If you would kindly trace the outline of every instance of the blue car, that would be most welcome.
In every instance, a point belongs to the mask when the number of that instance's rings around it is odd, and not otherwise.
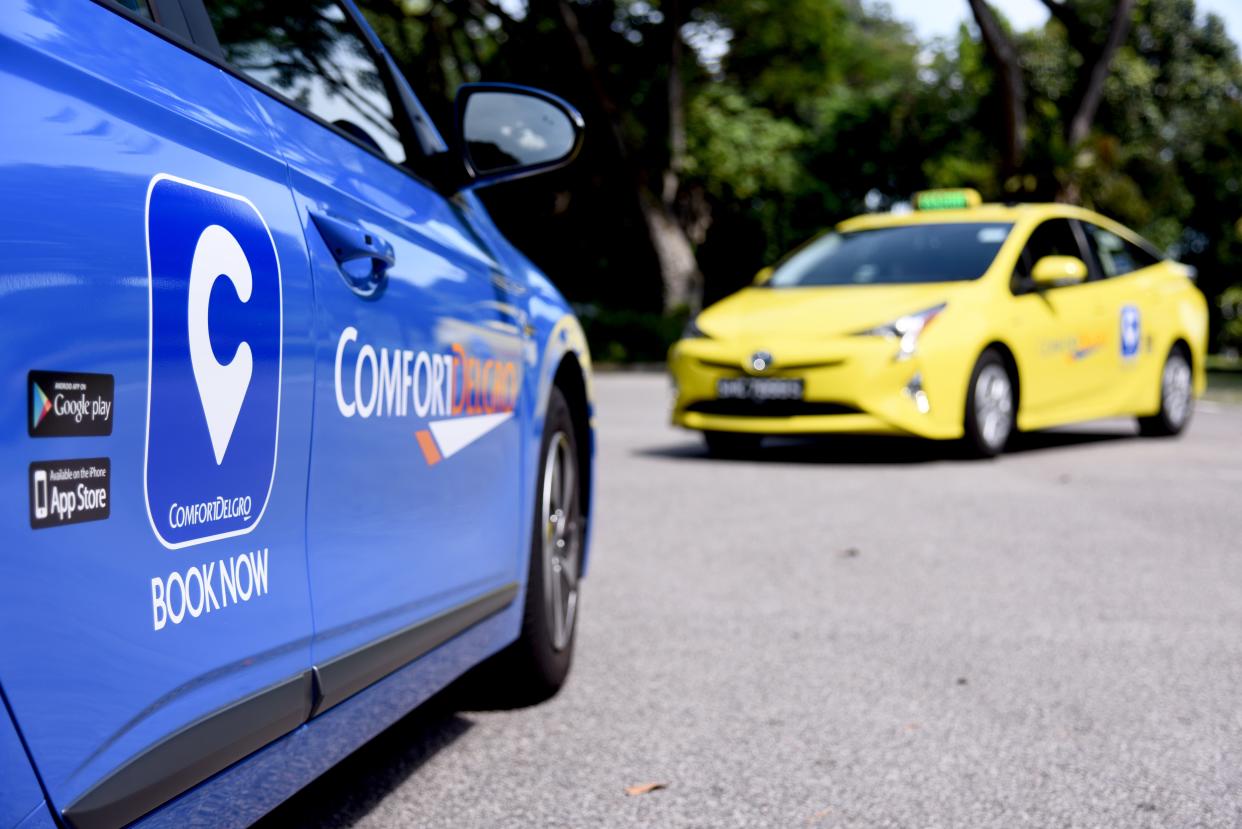
[[[446,141],[350,0],[11,0],[0,10],[0,305],[3,406],[0,540],[0,827],[232,826],[249,824],[469,669],[500,705],[534,703],[557,692],[570,669],[590,513],[593,447],[589,356],[582,330],[558,290],[497,231],[474,190],[569,163],[580,147],[583,121],[571,105],[540,91],[492,83],[462,86]]]

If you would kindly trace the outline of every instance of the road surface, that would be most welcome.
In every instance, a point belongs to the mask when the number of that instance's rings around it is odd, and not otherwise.
[[[1182,440],[1140,440],[1131,421],[1109,421],[1025,438],[1013,453],[991,462],[965,462],[933,444],[905,440],[844,438],[772,447],[755,461],[709,460],[694,435],[667,427],[668,383],[658,375],[602,375],[598,380],[599,474],[593,562],[584,590],[577,662],[562,695],[534,709],[503,712],[460,711],[445,697],[401,722],[271,816],[267,826],[358,827],[427,826],[1134,827],[1241,827],[1242,818],[1242,406],[1203,403]],[[630,796],[625,788],[650,782],[665,788]]]

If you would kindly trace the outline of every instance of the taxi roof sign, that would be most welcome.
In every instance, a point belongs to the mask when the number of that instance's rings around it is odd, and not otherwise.
[[[982,197],[978,191],[970,188],[960,188],[958,189],[937,189],[921,191],[914,194],[914,201],[915,209],[921,211],[959,209],[977,207],[982,203]]]

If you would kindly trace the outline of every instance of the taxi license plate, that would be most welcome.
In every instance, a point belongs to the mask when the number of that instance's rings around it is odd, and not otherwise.
[[[760,401],[777,401],[802,400],[804,396],[804,381],[800,379],[742,377],[717,380],[716,391],[718,399],[726,399]]]

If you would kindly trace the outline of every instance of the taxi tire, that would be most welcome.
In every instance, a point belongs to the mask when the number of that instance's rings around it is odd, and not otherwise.
[[[554,385],[551,390],[540,448],[540,462],[535,490],[535,509],[528,560],[527,579],[521,631],[517,640],[469,673],[460,683],[460,701],[465,707],[482,710],[494,710],[518,708],[537,704],[553,697],[564,685],[571,666],[577,631],[576,616],[566,646],[559,652],[554,649],[552,636],[544,608],[543,545],[540,516],[541,489],[551,440],[559,431],[568,436],[575,457],[581,458],[578,449],[581,436],[577,434],[569,405],[562,391]],[[578,532],[582,533],[584,519],[580,517]],[[577,474],[584,475],[587,471],[580,466]]]
[[[743,458],[758,452],[762,442],[762,436],[748,433],[738,433],[714,431],[703,431],[703,438],[709,455],[721,458]]]
[[[994,348],[988,348],[981,354],[974,367],[968,383],[965,411],[963,445],[968,455],[977,458],[991,458],[1001,454],[1016,432],[1017,400],[1014,392],[1017,387],[1017,382],[1013,372],[1000,352]],[[1009,429],[1005,439],[996,444],[989,442],[978,419],[975,398],[980,375],[990,366],[997,366],[1009,376],[1010,418]]]
[[[1160,390],[1161,408],[1154,416],[1137,417],[1140,435],[1147,437],[1172,437],[1181,433],[1193,417],[1194,404],[1193,392],[1187,403],[1187,411],[1178,419],[1172,416],[1166,407],[1166,396],[1164,386],[1166,379],[1166,372],[1169,361],[1179,359],[1185,364],[1187,371],[1191,371],[1191,356],[1183,344],[1177,343],[1170,351],[1161,372],[1161,386]]]

